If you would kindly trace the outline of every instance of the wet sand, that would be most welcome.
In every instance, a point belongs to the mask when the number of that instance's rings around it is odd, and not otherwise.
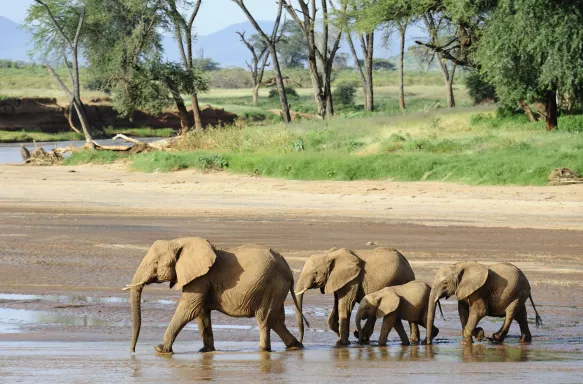
[[[0,382],[49,382],[143,382],[209,380],[224,382],[320,382],[386,381],[388,377],[397,381],[448,382],[459,380],[466,382],[580,382],[583,371],[583,233],[578,217],[583,214],[580,189],[484,189],[483,195],[468,187],[438,184],[427,187],[437,211],[424,210],[425,199],[419,207],[403,192],[395,200],[408,198],[411,206],[395,202],[402,210],[410,209],[404,219],[371,211],[369,207],[343,207],[336,195],[310,191],[301,183],[254,179],[264,191],[264,204],[244,180],[222,175],[187,175],[210,184],[198,189],[193,181],[181,215],[176,208],[178,192],[165,193],[163,186],[186,175],[160,175],[161,180],[131,197],[125,190],[114,205],[115,182],[89,197],[75,193],[95,187],[94,182],[80,177],[67,192],[67,178],[78,177],[59,168],[0,167],[0,178],[9,173],[13,185],[0,191]],[[445,318],[435,321],[441,331],[432,349],[424,346],[400,347],[396,333],[390,333],[388,348],[352,345],[346,349],[331,348],[337,337],[326,326],[333,299],[310,290],[305,299],[305,313],[312,324],[305,337],[306,350],[286,352],[276,335],[272,334],[274,353],[257,353],[258,333],[254,319],[233,319],[218,313],[212,315],[218,353],[198,354],[201,343],[195,324],[190,324],[179,336],[172,357],[156,356],[152,347],[160,342],[180,294],[164,285],[145,288],[143,299],[143,325],[135,356],[128,353],[131,332],[128,294],[119,289],[129,282],[137,265],[154,240],[190,235],[203,236],[222,246],[234,246],[247,242],[264,244],[283,252],[297,275],[309,254],[335,246],[366,250],[368,242],[396,247],[409,259],[419,279],[430,282],[439,265],[472,259],[483,262],[509,261],[520,267],[531,281],[533,297],[545,324],[539,329],[534,328],[534,312],[527,306],[534,341],[528,345],[518,344],[519,328],[514,323],[504,346],[485,341],[464,349],[459,345],[461,328],[454,300],[443,302]],[[472,194],[473,214],[460,223],[461,209],[448,214],[442,199],[457,199],[460,206],[469,204],[467,194]],[[54,191],[44,188],[44,200],[34,200],[43,191],[25,176],[57,177]],[[357,191],[346,198],[355,199],[372,185],[365,182],[339,186]],[[296,334],[293,304],[289,296],[286,305],[286,324]],[[551,198],[525,216],[522,210],[539,198],[539,194],[553,194]],[[123,184],[138,185],[143,175],[128,174],[116,169]],[[489,336],[501,326],[501,319],[486,319],[480,323]],[[224,196],[234,180],[244,184],[236,199]],[[517,193],[527,196],[520,204],[501,203]],[[295,200],[286,200],[291,194],[305,201],[306,210],[294,207]],[[271,215],[280,201],[290,214]],[[295,191],[279,191],[268,183],[280,182]],[[494,212],[504,218],[499,226],[490,225]],[[203,210],[205,193],[208,197],[217,191],[208,207]],[[398,184],[381,183],[380,187],[392,192]],[[220,205],[222,201],[233,203],[233,214]],[[402,186],[410,191],[426,188],[416,184]],[[257,206],[254,212],[244,206],[252,200]],[[370,191],[382,206],[380,191]],[[52,203],[66,198],[62,209]],[[452,189],[451,196],[439,188]],[[378,337],[379,321],[373,340]]]

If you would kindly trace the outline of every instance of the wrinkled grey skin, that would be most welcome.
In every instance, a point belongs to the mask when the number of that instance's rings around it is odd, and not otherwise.
[[[376,292],[366,295],[361,301],[355,319],[357,330],[354,335],[359,338],[359,342],[363,341],[361,322],[370,318],[382,318],[383,321],[378,343],[379,346],[386,346],[388,335],[394,327],[401,339],[402,345],[407,346],[411,344],[404,329],[401,321],[404,320],[425,327],[427,318],[427,313],[431,288],[428,284],[420,281],[413,281],[406,284],[384,288]],[[439,330],[433,326],[432,339],[438,334]]]
[[[522,271],[510,263],[499,263],[486,266],[473,262],[465,262],[440,268],[434,280],[430,294],[427,321],[427,342],[432,343],[431,330],[433,326],[436,302],[441,298],[447,298],[455,295],[458,300],[458,309],[462,326],[463,344],[472,344],[472,335],[480,341],[483,337],[484,331],[476,326],[484,316],[501,317],[505,318],[504,322],[499,331],[493,334],[492,341],[503,342],[513,320],[517,321],[521,330],[521,342],[530,342],[532,338],[527,321],[526,300],[530,299],[536,314],[537,328],[542,322],[532,300],[530,286],[528,280]]]
[[[301,311],[304,292],[310,289],[319,288],[323,294],[334,294],[334,306],[328,320],[329,327],[339,336],[336,346],[345,346],[349,344],[349,326],[351,313],[355,303],[360,302],[365,295],[379,290],[385,287],[404,284],[415,279],[415,275],[410,265],[404,256],[394,249],[384,248],[377,248],[373,250],[355,251],[334,248],[323,254],[312,255],[306,262],[296,285],[296,290]],[[363,330],[363,340],[368,340],[372,332],[376,318],[370,318]],[[411,323],[411,341],[416,342],[420,339],[417,324]],[[300,342],[303,338],[303,324],[299,333]]]
[[[302,318],[293,288],[293,274],[286,261],[280,254],[265,247],[254,245],[246,245],[226,250],[216,248],[203,238],[183,238],[170,241],[158,241],[154,243],[136,271],[132,281],[125,289],[131,289],[131,303],[133,322],[133,336],[130,350],[134,352],[139,335],[141,323],[141,310],[140,305],[142,288],[148,284],[170,282],[170,288],[182,289],[182,295],[175,313],[165,333],[163,343],[155,347],[158,353],[172,353],[172,346],[177,335],[187,323],[196,319],[204,345],[200,352],[215,351],[211,322],[211,311],[216,310],[233,317],[256,317],[260,332],[260,350],[271,351],[270,331],[274,330],[280,337],[288,349],[303,348],[302,344],[289,332],[285,325],[284,302],[290,291],[298,310],[296,318],[303,325]]]

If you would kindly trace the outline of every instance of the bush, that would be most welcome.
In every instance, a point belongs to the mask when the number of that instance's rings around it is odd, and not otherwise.
[[[570,133],[583,133],[583,115],[569,115],[565,116],[561,116],[558,121],[559,129],[566,131]]]
[[[294,87],[286,87],[286,94],[288,98],[294,99],[298,99],[300,97]],[[268,98],[279,98],[279,92],[277,88],[271,88],[268,95]]]
[[[221,170],[227,167],[228,163],[226,159],[221,155],[204,154],[199,156],[198,163],[199,167],[203,170]]]
[[[469,95],[472,99],[475,105],[486,103],[493,103],[498,101],[496,93],[495,87],[485,81],[479,72],[475,71],[470,71],[464,80],[465,85],[467,89]]]
[[[356,86],[352,83],[340,83],[333,92],[333,97],[336,102],[342,104],[340,105],[349,106],[354,105],[354,101],[356,93]]]

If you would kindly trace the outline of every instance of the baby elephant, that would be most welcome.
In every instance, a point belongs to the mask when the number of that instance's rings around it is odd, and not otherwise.
[[[366,320],[371,317],[384,318],[378,343],[379,346],[386,346],[388,334],[394,327],[398,333],[403,345],[410,345],[409,339],[400,320],[405,320],[418,325],[425,326],[427,317],[428,301],[431,289],[429,285],[420,281],[413,281],[406,284],[385,288],[367,295],[362,300],[356,315],[356,323],[357,331],[353,334],[359,338],[360,343],[368,341],[369,335],[364,334],[361,327],[361,321]],[[432,338],[438,334],[439,330],[433,326]]]

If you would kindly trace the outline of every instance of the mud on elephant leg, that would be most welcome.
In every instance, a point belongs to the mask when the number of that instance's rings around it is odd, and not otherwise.
[[[214,338],[212,328],[211,317],[211,313],[209,309],[204,309],[196,319],[199,330],[203,343],[203,348],[200,349],[199,352],[210,352],[215,351],[214,342]]]
[[[193,294],[186,298],[184,293],[179,303],[171,321],[164,335],[163,344],[156,345],[155,349],[158,353],[165,354],[169,354],[173,353],[172,346],[178,334],[184,327],[187,324],[199,315],[201,311],[202,297],[195,297]]]

